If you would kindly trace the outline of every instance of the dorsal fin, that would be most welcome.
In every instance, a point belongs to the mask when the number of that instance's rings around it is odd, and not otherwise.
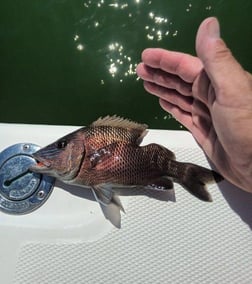
[[[148,127],[148,125],[135,122],[128,119],[125,119],[116,115],[110,116],[109,115],[105,117],[101,117],[92,123],[91,126],[103,126],[120,127],[130,129],[134,129],[140,131],[145,131]]]
[[[100,118],[94,122],[89,126],[93,127],[97,127],[108,126],[114,128],[120,128],[124,130],[122,131],[112,131],[111,134],[106,136],[106,142],[112,143],[118,141],[124,141],[128,142],[135,143],[140,146],[140,144],[147,133],[147,127],[149,127],[145,124],[141,124],[115,115],[112,116],[107,116],[103,118]],[[127,133],[126,135],[124,134]]]

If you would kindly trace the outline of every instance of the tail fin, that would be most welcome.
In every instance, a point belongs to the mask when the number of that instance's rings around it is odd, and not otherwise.
[[[181,185],[193,195],[200,199],[200,200],[205,201],[211,202],[212,198],[208,191],[206,189],[206,184],[217,182],[215,183],[219,182],[224,179],[221,175],[216,172],[200,166],[194,164],[188,163],[182,163],[176,162],[185,169],[184,170],[182,175],[176,179],[176,182],[180,183]]]

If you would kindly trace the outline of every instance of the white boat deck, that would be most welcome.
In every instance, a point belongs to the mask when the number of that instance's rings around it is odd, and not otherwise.
[[[72,187],[57,183],[45,204],[31,213],[19,216],[9,215],[0,211],[0,282],[4,284],[42,284],[118,283],[173,283],[223,283],[252,283],[252,194],[246,193],[224,181],[217,185],[210,185],[209,190],[213,198],[213,203],[206,203],[198,200],[175,183],[175,199],[172,193],[167,197],[168,201],[159,193],[140,192],[143,194],[120,197],[127,214],[122,214],[121,229],[117,229],[105,218],[99,205],[95,200],[90,190],[77,187]],[[76,129],[76,127],[63,126],[0,124],[0,151],[16,143],[27,142],[44,146],[58,138]],[[188,132],[180,131],[150,130],[143,143],[158,143],[174,151],[179,161],[188,161],[208,167],[210,166],[202,151]]]

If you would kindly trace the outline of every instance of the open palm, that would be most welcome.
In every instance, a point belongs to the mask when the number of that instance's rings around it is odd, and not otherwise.
[[[236,185],[252,193],[252,76],[244,70],[234,58],[219,35],[219,26],[216,18],[208,18],[201,25],[197,34],[196,45],[197,57],[182,53],[158,49],[146,49],[142,55],[143,63],[138,64],[137,71],[138,75],[144,80],[144,86],[147,91],[159,97],[161,107],[170,113],[189,130],[222,175]]]

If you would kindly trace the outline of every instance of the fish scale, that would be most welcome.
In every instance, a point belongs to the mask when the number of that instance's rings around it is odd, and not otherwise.
[[[85,187],[89,186],[93,189],[96,199],[103,205],[115,204],[119,209],[124,210],[114,191],[115,187],[137,187],[150,186],[154,190],[166,190],[173,187],[173,181],[180,184],[193,195],[204,201],[211,201],[211,197],[205,187],[209,183],[222,181],[222,177],[217,173],[209,169],[190,163],[184,163],[175,160],[175,154],[168,149],[158,144],[152,144],[140,146],[141,141],[147,133],[147,125],[138,123],[115,116],[108,116],[104,118],[100,118],[89,126],[80,129],[61,138],[49,145],[41,149],[32,156],[39,162],[31,167],[32,171],[53,176],[64,182]]]

